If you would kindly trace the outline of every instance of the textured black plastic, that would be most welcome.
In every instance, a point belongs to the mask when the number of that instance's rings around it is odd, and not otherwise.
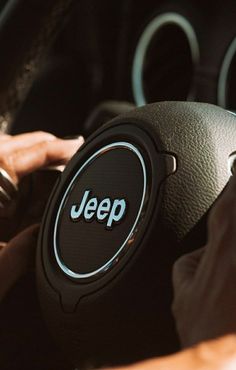
[[[179,348],[171,312],[172,290],[171,283],[171,271],[174,260],[185,251],[184,243],[187,236],[192,249],[191,243],[196,243],[191,237],[192,230],[195,239],[199,232],[197,227],[226,184],[229,178],[228,157],[236,149],[236,120],[234,116],[220,108],[206,104],[174,102],[164,102],[143,107],[118,117],[98,130],[88,139],[86,144],[69,164],[53,194],[47,208],[42,226],[37,257],[37,274],[39,295],[45,318],[54,336],[76,366],[81,368],[123,364],[156,355],[166,354]],[[68,180],[85,159],[103,145],[114,140],[129,140],[140,147],[144,154],[148,169],[149,183],[149,200],[144,218],[132,248],[116,267],[99,280],[88,284],[83,284],[70,280],[58,268],[52,253],[52,237],[51,232],[58,203],[66,187]],[[177,167],[170,170],[170,153],[175,158]]]
[[[153,130],[153,134],[158,137],[163,151],[175,153],[177,161],[178,170],[174,176],[170,176],[165,183],[162,207],[162,218],[181,240],[187,234],[208,210],[225,186],[229,178],[228,159],[230,154],[236,151],[236,117],[223,109],[210,104],[178,102],[163,102],[142,107],[113,121],[113,125],[123,121],[135,123],[139,126],[148,128]]]

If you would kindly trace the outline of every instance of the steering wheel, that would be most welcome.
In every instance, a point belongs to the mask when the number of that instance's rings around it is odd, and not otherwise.
[[[46,208],[41,228],[37,253],[37,276],[38,292],[44,317],[53,335],[75,366],[82,368],[124,364],[152,356],[166,354],[178,349],[178,341],[171,312],[172,293],[171,272],[174,261],[184,253],[201,246],[204,240],[205,222],[208,211],[227,183],[236,149],[236,118],[230,113],[218,107],[206,104],[178,102],[164,102],[137,108],[117,117],[96,130],[88,139],[83,147],[73,158],[57,181]],[[0,105],[2,114],[15,111],[15,107],[24,95],[16,82],[21,80],[26,65],[31,66],[30,72],[34,72],[35,64],[28,61],[37,61],[53,38],[60,22],[72,1],[48,1],[35,13],[38,1],[8,1],[4,9],[0,29],[0,46],[5,59],[0,61],[0,70],[4,71],[0,88]],[[30,21],[32,32],[20,27],[25,32],[14,34],[16,21],[21,25]],[[6,32],[15,41],[25,39],[23,46],[15,49],[15,56]],[[51,32],[45,33],[42,41],[42,27],[49,23]],[[13,59],[17,61],[9,67],[5,62]],[[28,7],[22,19],[22,11]],[[56,13],[56,21],[52,22]],[[27,82],[23,90],[27,90]]]
[[[53,334],[74,364],[81,369],[89,366],[100,367],[122,364],[156,355],[166,354],[179,348],[171,312],[172,291],[171,282],[171,269],[176,258],[185,252],[201,246],[199,237],[204,229],[206,214],[227,183],[230,175],[230,167],[235,155],[236,141],[236,119],[233,114],[213,105],[187,102],[162,102],[135,109],[112,120],[93,133],[82,148],[72,159],[54,188],[43,219],[37,252],[37,274],[38,290],[44,316]]]

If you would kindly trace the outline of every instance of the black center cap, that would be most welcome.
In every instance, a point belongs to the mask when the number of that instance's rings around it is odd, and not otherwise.
[[[141,151],[134,145],[128,142],[115,142],[99,149],[82,164],[69,183],[60,203],[56,216],[54,231],[54,251],[57,263],[65,274],[76,279],[96,279],[114,266],[131,246],[143,214],[147,190],[147,177],[145,163]]]

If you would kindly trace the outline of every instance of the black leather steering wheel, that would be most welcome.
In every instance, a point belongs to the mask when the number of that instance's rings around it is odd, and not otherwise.
[[[187,102],[163,102],[137,108],[110,121],[89,137],[86,143],[70,162],[55,187],[47,207],[41,229],[37,257],[37,276],[39,296],[46,321],[55,337],[75,365],[81,368],[123,364],[149,357],[169,353],[179,347],[171,312],[172,291],[171,280],[171,269],[176,258],[185,252],[201,246],[199,236],[202,232],[206,214],[227,183],[230,175],[230,164],[234,158],[236,144],[236,119],[233,114],[213,105]]]

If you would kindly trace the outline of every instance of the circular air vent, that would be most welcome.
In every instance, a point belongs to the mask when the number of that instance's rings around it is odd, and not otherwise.
[[[139,106],[153,102],[167,100],[194,100],[193,81],[194,70],[199,62],[199,48],[197,38],[194,29],[188,20],[179,14],[175,13],[164,13],[153,19],[145,28],[138,42],[134,56],[132,74],[132,86],[135,103]]]
[[[221,68],[219,76],[218,89],[218,104],[224,108],[235,111],[236,109],[236,37],[235,37],[228,48],[224,57]]]

